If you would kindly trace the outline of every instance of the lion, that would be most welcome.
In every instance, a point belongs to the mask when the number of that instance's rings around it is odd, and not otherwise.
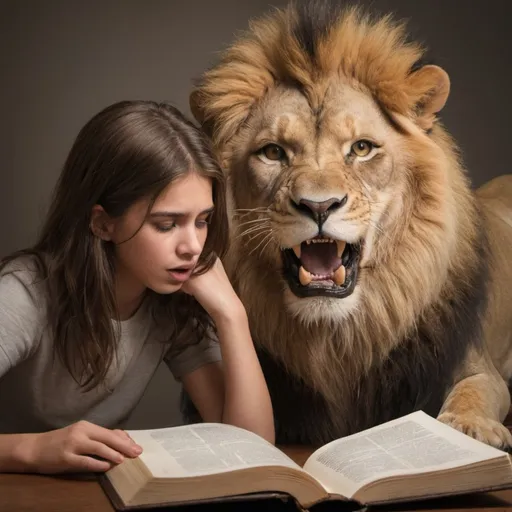
[[[273,400],[277,443],[323,444],[420,409],[476,439],[507,450],[512,444],[512,436],[502,424],[511,404],[507,384],[512,374],[512,270],[507,261],[512,249],[512,175],[500,176],[474,191],[456,143],[438,117],[450,93],[450,76],[438,65],[425,63],[426,48],[408,38],[406,24],[389,16],[376,17],[354,6],[342,8],[334,2],[311,1],[290,4],[251,21],[250,28],[225,50],[218,62],[202,74],[190,97],[191,112],[209,136],[228,177],[232,209],[232,245],[226,263],[231,279],[247,310],[252,334]]]

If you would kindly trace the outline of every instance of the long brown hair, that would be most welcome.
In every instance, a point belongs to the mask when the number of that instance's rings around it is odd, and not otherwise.
[[[54,338],[56,353],[75,380],[88,389],[102,383],[116,355],[118,332],[111,319],[118,319],[114,286],[114,245],[94,236],[90,228],[91,212],[94,205],[99,203],[111,217],[119,217],[136,201],[147,198],[151,202],[148,211],[160,193],[174,180],[192,171],[212,180],[214,208],[205,245],[199,263],[202,272],[210,269],[217,256],[222,257],[227,249],[228,233],[224,176],[211,151],[206,137],[172,105],[147,101],[122,101],[105,108],[86,123],[75,140],[55,188],[50,208],[37,243],[31,248],[16,252],[0,261],[0,271],[11,261],[23,255],[35,256],[38,273],[45,282],[48,296],[48,325]],[[200,305],[185,294],[158,295],[149,291],[153,314],[159,320],[172,318],[173,330],[185,328],[193,318],[194,329],[204,332],[210,322]]]

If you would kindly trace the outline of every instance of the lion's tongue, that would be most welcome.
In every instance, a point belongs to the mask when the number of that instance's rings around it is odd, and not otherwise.
[[[303,267],[312,274],[319,275],[331,275],[341,264],[341,260],[337,255],[337,245],[334,243],[312,243],[308,244],[304,242],[301,245],[301,252],[300,259]]]

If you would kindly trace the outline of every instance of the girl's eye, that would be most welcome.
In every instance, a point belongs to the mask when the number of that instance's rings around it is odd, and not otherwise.
[[[205,219],[201,219],[196,222],[196,225],[201,228],[207,227],[211,222],[211,216],[209,216]]]
[[[177,224],[173,223],[171,224],[155,225],[155,229],[160,232],[168,232],[172,230],[176,225]]]

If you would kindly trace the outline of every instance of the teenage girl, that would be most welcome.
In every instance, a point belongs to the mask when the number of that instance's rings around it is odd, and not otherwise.
[[[78,134],[61,173],[40,238],[33,248],[15,253],[0,262],[0,471],[9,472],[103,471],[142,451],[120,427],[139,401],[162,359],[186,391],[204,421],[228,423],[246,428],[274,443],[274,424],[269,394],[250,336],[246,311],[230,284],[219,258],[225,253],[228,234],[224,177],[203,136],[178,110],[169,105],[147,101],[123,101],[106,108],[91,119]]]

